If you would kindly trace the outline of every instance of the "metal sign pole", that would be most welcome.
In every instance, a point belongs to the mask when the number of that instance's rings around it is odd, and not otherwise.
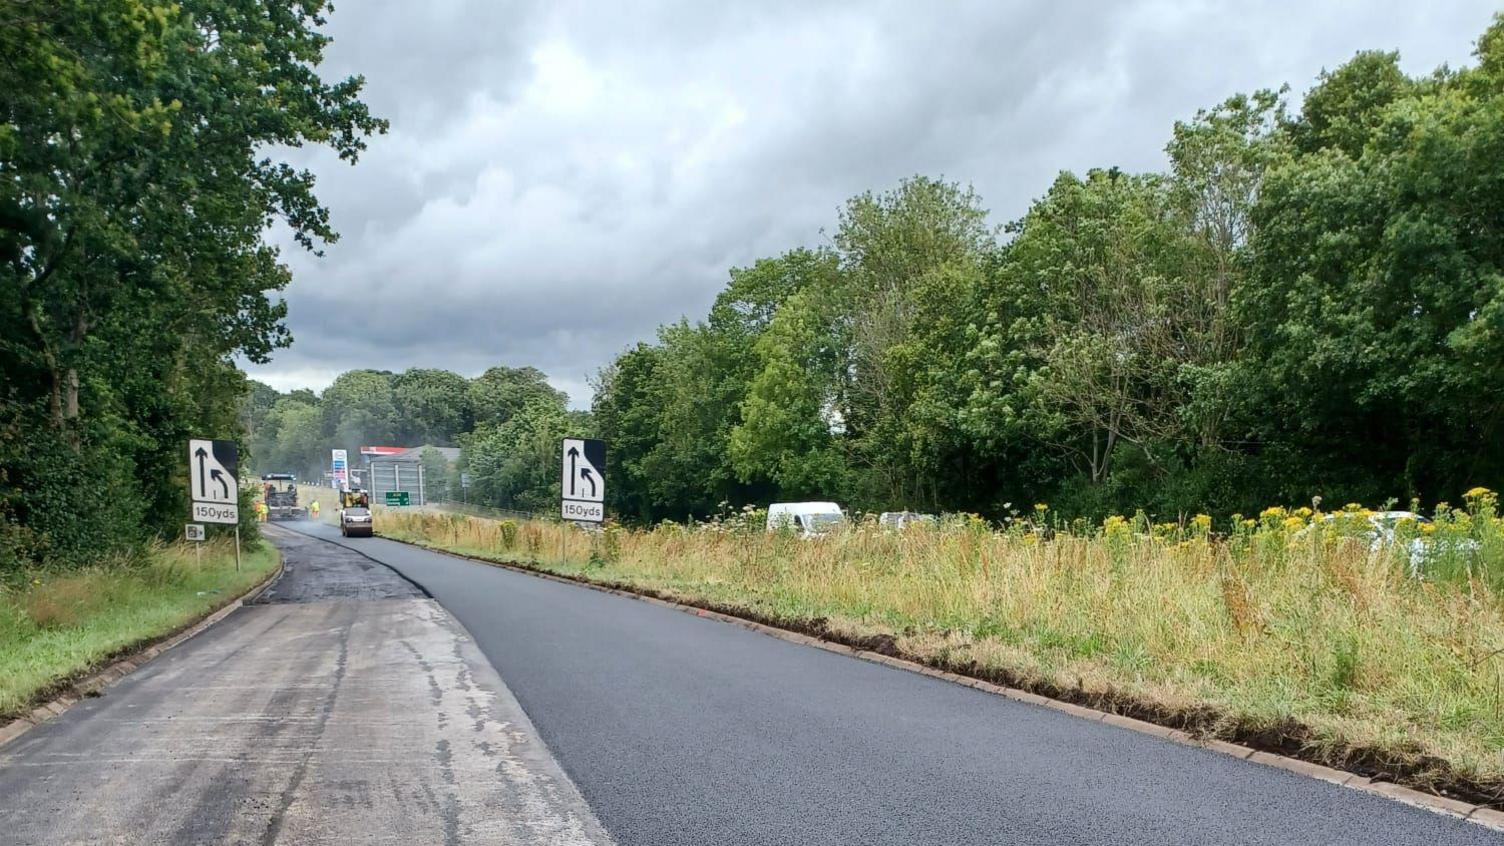
[[[241,545],[239,524],[237,522],[235,530],[236,571],[241,572]]]

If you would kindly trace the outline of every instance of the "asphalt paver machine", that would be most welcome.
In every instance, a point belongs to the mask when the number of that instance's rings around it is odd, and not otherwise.
[[[309,517],[306,507],[299,505],[295,476],[290,474],[272,473],[261,476],[263,487],[263,501],[266,506],[268,519],[273,520],[300,520]]]

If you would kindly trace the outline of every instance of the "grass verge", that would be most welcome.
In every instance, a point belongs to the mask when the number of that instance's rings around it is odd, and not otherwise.
[[[1486,576],[1413,579],[1404,564],[1325,524],[1294,527],[1282,515],[1231,538],[1135,531],[1121,523],[1078,533],[997,532],[965,523],[894,533],[863,527],[813,541],[763,533],[752,525],[668,526],[634,532],[614,527],[594,536],[560,523],[495,521],[451,514],[378,512],[377,532],[388,537],[709,607],[1047,695],[1498,807],[1504,799],[1504,667],[1504,608]]]
[[[67,683],[111,659],[171,633],[219,608],[263,579],[276,567],[279,553],[267,543],[243,555],[243,568],[236,572],[233,542],[205,543],[201,561],[190,546],[179,544],[156,549],[141,561],[39,577],[19,587],[0,589],[0,719],[16,716]]]

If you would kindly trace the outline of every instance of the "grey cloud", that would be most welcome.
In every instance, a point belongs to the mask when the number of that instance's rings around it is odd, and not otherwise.
[[[331,17],[330,74],[364,73],[369,101],[393,125],[353,170],[316,151],[291,151],[291,159],[318,172],[320,191],[344,236],[322,260],[288,249],[296,280],[287,292],[296,344],[250,372],[279,386],[321,386],[347,367],[441,366],[472,375],[494,363],[539,366],[581,407],[589,403],[586,379],[620,350],[683,315],[701,317],[733,267],[795,246],[823,243],[845,198],[919,172],[973,183],[1000,223],[1019,216],[1062,169],[1160,167],[1171,124],[1238,91],[1290,83],[1297,93],[1360,48],[1400,49],[1411,72],[1464,62],[1493,12],[1486,2],[1455,3],[1440,11],[1400,2],[1284,5],[1154,2],[754,3],[558,4],[451,0],[427,4],[346,0]]]

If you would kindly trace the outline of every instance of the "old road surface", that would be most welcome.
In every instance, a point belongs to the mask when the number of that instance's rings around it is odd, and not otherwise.
[[[467,633],[439,605],[387,568],[332,544],[273,528],[267,531],[284,551],[287,571],[268,593],[105,691],[0,749],[0,844],[54,844],[607,844],[610,838],[540,741],[532,725]]]
[[[95,699],[0,750],[0,843],[548,843],[607,842],[648,846],[680,844],[1497,844],[1502,839],[1482,828],[1357,792],[859,660],[776,640],[741,628],[612,595],[477,564],[376,538],[343,540],[332,527],[306,523],[274,531],[294,568],[263,605],[244,609]],[[424,600],[379,561],[430,591],[437,603]]]

